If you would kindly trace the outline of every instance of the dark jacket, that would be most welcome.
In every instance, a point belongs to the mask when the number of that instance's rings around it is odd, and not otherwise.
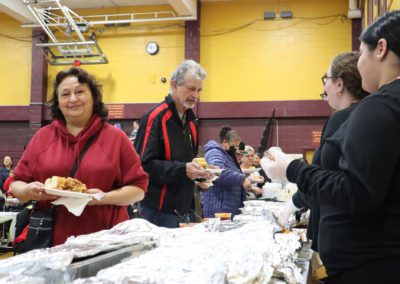
[[[204,146],[205,154],[205,158],[208,164],[224,169],[218,179],[213,182],[214,185],[205,192],[201,192],[201,198],[203,206],[204,217],[214,217],[215,213],[229,212],[233,214],[240,214],[239,208],[243,206],[243,202],[246,196],[246,193],[242,185],[245,178],[245,174],[240,169],[236,162],[236,157],[232,156],[226,151],[215,141],[210,141]]]
[[[187,177],[186,172],[186,163],[191,161],[197,154],[198,146],[197,137],[198,129],[197,120],[192,110],[188,109],[186,112],[186,121],[184,125],[179,117],[174,102],[169,94],[165,100],[153,108],[141,118],[140,125],[135,142],[135,147],[141,158],[142,163],[145,170],[149,175],[149,184],[147,192],[143,202],[147,207],[164,212],[172,213],[176,210],[181,214],[185,214],[190,208],[193,197],[194,189],[194,182]]]
[[[12,166],[10,170],[9,170],[4,166],[3,165],[0,169],[0,187],[1,191],[5,192],[4,191],[3,186],[4,188],[4,183],[9,176],[10,172],[13,169]]]
[[[346,121],[329,141],[330,145],[322,154],[322,165],[333,169],[334,160],[338,170],[323,170],[316,166],[306,164],[299,160],[292,161],[287,170],[287,176],[289,180],[298,184],[300,190],[313,197],[318,199],[321,205],[320,237],[319,248],[320,256],[327,269],[328,275],[332,276],[354,270],[358,267],[381,260],[394,261],[400,258],[400,123],[400,80],[395,80],[362,100]],[[400,275],[400,270],[393,270],[396,275]],[[360,279],[360,283],[367,283]]]
[[[318,252],[318,236],[320,216],[320,208],[318,200],[314,199],[314,200],[302,192],[298,191],[292,196],[293,203],[296,207],[301,208],[306,208],[310,209],[310,216],[307,228],[307,237],[312,240],[312,249]],[[355,108],[357,104],[352,104],[351,106],[345,109],[336,112],[331,115],[325,124],[322,133],[321,137],[320,146],[316,150],[314,154],[312,164],[314,165],[321,166],[321,150],[324,146],[327,139],[333,135],[347,119],[351,113]]]

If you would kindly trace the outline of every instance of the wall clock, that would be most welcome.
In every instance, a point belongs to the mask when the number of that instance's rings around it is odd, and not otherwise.
[[[153,55],[157,54],[159,50],[159,45],[155,42],[148,42],[146,46],[146,50],[148,54]]]

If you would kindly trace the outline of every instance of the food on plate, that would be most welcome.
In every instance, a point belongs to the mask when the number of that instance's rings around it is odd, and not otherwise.
[[[196,158],[193,160],[205,169],[208,167],[208,163],[206,162],[205,158]]]
[[[86,185],[78,180],[73,178],[69,177],[66,178],[57,176],[54,176],[45,180],[45,187],[50,189],[54,189],[70,191],[75,192],[86,193],[87,189]]]
[[[220,218],[222,220],[231,220],[231,215],[233,214],[229,213],[216,213],[214,214],[216,218]]]

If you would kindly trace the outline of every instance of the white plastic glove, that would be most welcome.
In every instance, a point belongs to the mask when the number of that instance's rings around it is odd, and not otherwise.
[[[293,203],[292,199],[290,199],[285,205],[284,209],[283,210],[280,214],[278,218],[278,222],[281,226],[285,227],[289,227],[288,225],[290,216],[294,214],[297,211],[301,210],[301,208],[297,208]]]
[[[280,148],[276,147],[271,147],[267,152],[267,156],[262,158],[260,162],[261,166],[269,178],[274,182],[279,182],[285,185],[288,181],[286,175],[286,171],[288,166],[293,159],[286,154],[282,152]]]

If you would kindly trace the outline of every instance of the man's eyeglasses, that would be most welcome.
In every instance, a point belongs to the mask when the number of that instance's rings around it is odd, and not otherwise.
[[[324,92],[320,94],[321,99],[323,100],[327,100],[327,94],[328,93]]]
[[[333,76],[327,76],[327,74],[323,74],[325,75],[321,77],[321,79],[324,86],[326,84],[328,79],[337,78]]]

